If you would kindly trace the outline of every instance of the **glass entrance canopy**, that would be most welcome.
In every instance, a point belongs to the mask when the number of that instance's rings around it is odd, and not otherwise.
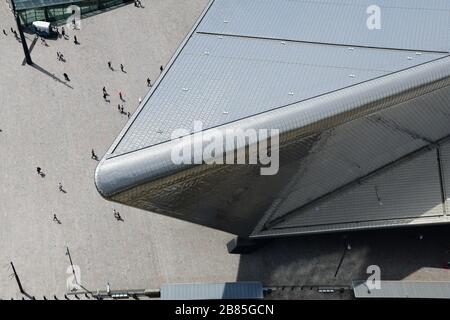
[[[131,0],[15,0],[16,10],[19,14],[21,20],[24,25],[28,25],[35,21],[63,22],[72,15],[72,9],[70,6],[75,5],[80,7],[81,15],[85,16],[89,14],[93,14],[97,11],[117,6],[130,1]]]

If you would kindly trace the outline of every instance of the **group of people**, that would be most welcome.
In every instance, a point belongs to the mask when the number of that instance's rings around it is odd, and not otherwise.
[[[104,86],[102,90],[103,92],[103,100],[109,103],[110,101],[109,99],[110,95],[107,90],[105,86]],[[118,106],[118,111],[122,114],[127,115],[128,118],[130,118],[132,113],[124,111],[124,106],[119,103]],[[120,100],[122,103],[126,102],[123,95],[121,91],[119,91],[118,95]],[[111,71],[115,71],[115,70],[111,61],[107,62],[108,67]],[[147,87],[152,87],[152,82],[150,78],[147,78]],[[126,72],[123,64],[120,64],[120,69],[123,73],[127,73]],[[163,66],[160,67],[161,74],[163,70]],[[142,98],[139,98],[139,105],[142,101]]]
[[[61,27],[61,32],[56,26],[55,31],[58,35],[66,40],[70,39],[69,38],[64,27]],[[129,112],[125,112],[123,104],[118,103],[118,111],[122,114],[126,114],[130,119],[131,113]],[[118,221],[124,221],[120,213],[114,208],[113,213],[114,218]],[[59,51],[56,52],[58,62],[59,61],[65,62],[65,59],[63,53]],[[42,177],[46,177],[41,167],[36,167],[36,173]],[[98,161],[99,159],[93,148],[91,151],[91,159]],[[109,96],[110,96],[105,87],[103,87],[103,96],[104,100],[107,100]],[[58,182],[58,192],[66,193],[61,182]],[[61,221],[57,215],[53,213],[53,221],[57,223],[57,224],[61,224]],[[124,96],[120,90],[118,95],[121,102],[125,102]],[[108,60],[108,68],[114,72],[114,68],[112,62]],[[68,73],[63,73],[65,81],[69,82],[70,80]],[[126,74],[125,66],[121,63],[119,66],[121,71]],[[152,87],[152,82],[150,78],[147,78],[147,87]],[[140,0],[136,0],[134,4],[138,7],[142,7]],[[18,37],[17,32],[11,27],[11,33]],[[48,46],[45,39],[41,38],[41,41],[44,46]],[[79,44],[77,37],[74,34],[74,43]],[[8,34],[4,28],[3,33],[6,37]],[[163,66],[160,66],[160,72],[162,73],[164,69]],[[139,104],[143,100],[139,97]]]
[[[14,30],[11,26],[10,30],[11,32],[15,37],[17,39],[19,38],[16,30]],[[7,36],[8,36],[8,34],[4,28],[3,31],[2,29],[4,35]]]
[[[124,222],[124,220],[119,212],[115,209],[113,209],[113,215],[116,220],[122,222]],[[36,167],[36,173],[42,177],[46,177],[41,167]],[[91,159],[98,161],[98,157],[95,152],[93,148],[91,151]],[[57,223],[58,224],[62,224],[61,220],[59,218],[56,214],[53,214],[53,221]],[[66,193],[63,186],[61,182],[59,182],[58,185],[58,191],[61,192]]]

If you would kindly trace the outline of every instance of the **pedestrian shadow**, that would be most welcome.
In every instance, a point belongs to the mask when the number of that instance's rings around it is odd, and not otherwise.
[[[30,66],[37,70],[50,77],[54,80],[60,83],[73,90],[74,88],[66,82],[62,80],[53,74],[49,72],[43,68],[38,65],[34,63]]]
[[[26,297],[31,300],[35,300],[37,299],[33,296],[32,296],[25,291],[20,292]]]
[[[46,174],[42,172],[38,174],[42,177],[40,178],[45,178],[46,176]]]

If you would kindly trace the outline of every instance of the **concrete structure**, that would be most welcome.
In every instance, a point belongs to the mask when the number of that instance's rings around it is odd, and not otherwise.
[[[394,8],[389,1],[381,1],[374,8],[371,1],[267,1],[213,0],[174,56],[159,81],[147,95],[137,111],[102,159],[96,171],[96,182],[99,192],[109,200],[251,238],[448,223],[447,211],[450,180],[450,65],[448,33],[450,4],[446,1],[398,1]],[[280,143],[271,147],[272,154],[279,152],[279,172],[274,175],[261,175],[263,165],[223,165],[212,160],[235,159],[235,153],[250,157],[262,144],[278,138]],[[256,131],[270,129],[268,136],[236,143],[219,142],[221,150],[198,161],[218,135],[224,138],[229,131],[248,130]],[[174,160],[174,150],[194,150],[181,165]],[[381,26],[370,24],[382,10]],[[198,120],[204,126],[200,129],[194,128]],[[180,127],[187,132],[174,134]]]

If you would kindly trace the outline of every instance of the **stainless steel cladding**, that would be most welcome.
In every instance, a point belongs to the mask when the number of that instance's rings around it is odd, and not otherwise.
[[[217,0],[211,2],[157,82],[98,166],[95,177],[98,190],[106,199],[244,236],[261,237],[421,224],[446,223],[450,180],[450,95],[449,19],[450,5],[447,1],[399,1],[395,8],[380,0],[377,7],[382,13],[381,29],[373,30],[365,23],[370,15],[370,1],[259,1]],[[268,133],[239,145],[224,143],[217,158],[238,158],[241,151],[250,160],[253,146],[257,149],[267,140],[278,144],[269,146],[268,152],[279,157],[276,175],[261,174],[264,163],[234,165],[228,162],[212,164],[195,161],[200,150],[207,148],[207,143],[230,132],[264,132]],[[188,155],[192,162],[176,163],[173,158],[174,150],[195,150]],[[201,132],[201,142],[187,137],[196,137]]]

